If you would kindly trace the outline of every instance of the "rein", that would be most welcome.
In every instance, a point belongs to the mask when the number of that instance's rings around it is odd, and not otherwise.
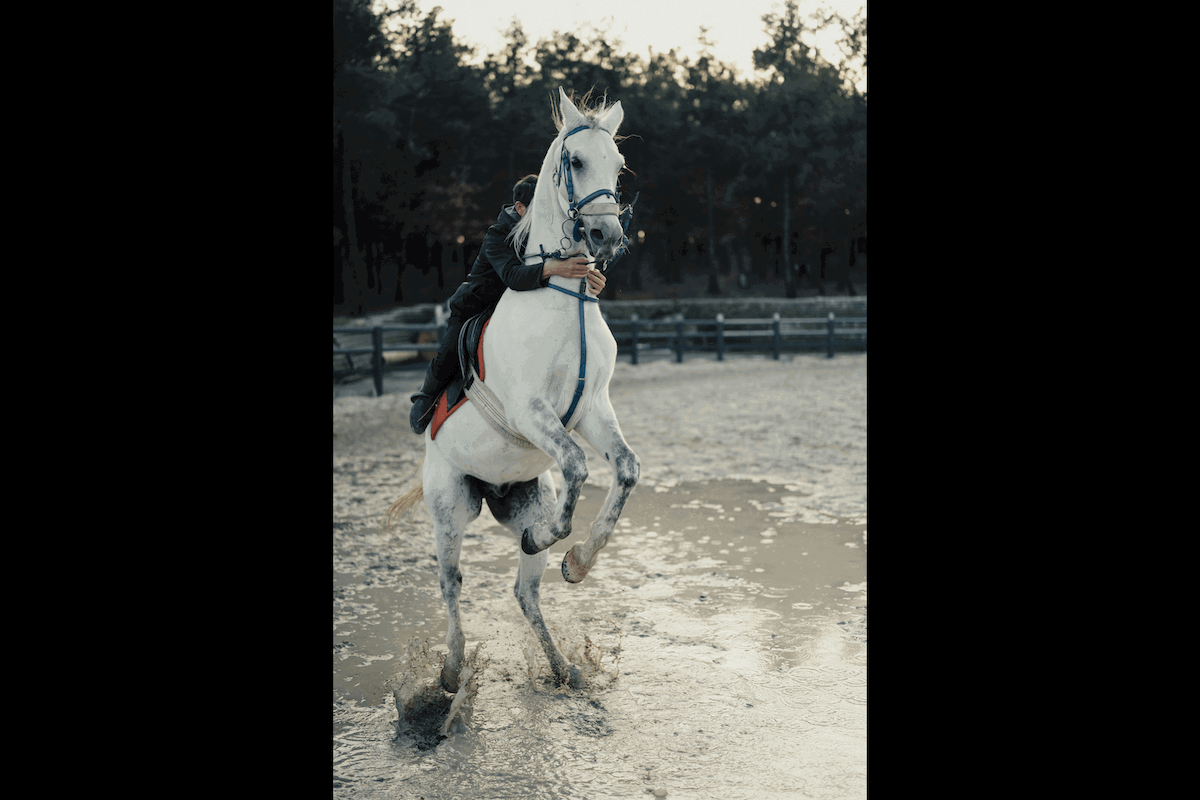
[[[579,298],[580,341],[581,347],[581,364],[575,393],[569,409],[559,422],[566,427],[574,412],[585,388],[585,379],[587,355],[584,316],[584,301],[590,301],[598,304],[598,298],[592,297],[584,293],[574,292],[549,283],[548,287]],[[581,290],[583,287],[583,281],[581,281]]]

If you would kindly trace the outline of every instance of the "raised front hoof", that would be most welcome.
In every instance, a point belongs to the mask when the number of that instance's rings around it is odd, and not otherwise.
[[[531,530],[527,529],[523,532],[521,539],[521,548],[524,553],[528,555],[535,555],[546,548],[538,548],[534,542]]]
[[[575,553],[578,545],[569,550],[564,557],[561,568],[562,573],[565,580],[570,583],[579,583],[585,578],[588,573],[589,569],[580,564],[577,559]]]
[[[446,692],[453,694],[457,694],[459,687],[459,683],[458,676],[448,671],[447,667],[443,667],[440,678],[441,688]]]

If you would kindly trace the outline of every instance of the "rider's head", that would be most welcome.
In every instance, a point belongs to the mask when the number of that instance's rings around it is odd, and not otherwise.
[[[530,174],[521,179],[513,188],[514,207],[519,216],[523,217],[527,210],[529,204],[532,201],[538,176],[535,174]]]

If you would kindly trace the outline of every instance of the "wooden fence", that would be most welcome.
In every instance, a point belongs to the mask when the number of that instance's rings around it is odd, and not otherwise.
[[[828,358],[833,358],[835,349],[866,349],[866,317],[837,317],[831,312],[825,317],[782,317],[777,312],[770,318],[725,318],[721,313],[714,319],[686,319],[680,316],[641,321],[634,313],[629,320],[606,320],[618,343],[619,353],[629,353],[632,364],[638,364],[640,351],[655,348],[655,343],[674,351],[676,361],[682,363],[685,351],[715,351],[720,361],[728,351],[771,352],[777,361],[782,350],[826,350]]]
[[[716,352],[717,360],[723,360],[726,352],[771,352],[777,361],[784,350],[825,350],[828,358],[833,358],[835,350],[867,350],[866,317],[837,317],[831,312],[825,317],[781,317],[778,312],[769,318],[726,318],[720,313],[713,319],[686,319],[680,316],[641,320],[635,313],[627,320],[605,319],[618,344],[618,355],[628,355],[634,365],[639,364],[639,354],[665,349],[674,353],[676,363],[682,363],[685,352]],[[432,342],[412,342],[413,334],[436,331],[440,343],[447,327],[441,312],[434,322],[425,324],[387,325],[370,328],[334,327],[334,378],[369,374],[373,375],[377,397],[382,394],[383,372],[405,366],[387,364],[386,353],[410,351],[434,351],[439,345]],[[371,346],[337,347],[339,337],[371,335]],[[371,367],[356,367],[350,356],[370,354]],[[388,342],[384,342],[384,334],[404,334]],[[339,367],[339,356],[346,360],[346,368]]]

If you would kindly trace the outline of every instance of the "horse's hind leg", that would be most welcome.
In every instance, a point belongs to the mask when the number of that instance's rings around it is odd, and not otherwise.
[[[446,641],[449,652],[445,660],[441,676],[442,688],[454,694],[459,688],[459,677],[464,657],[465,639],[460,623],[459,600],[462,588],[462,574],[458,566],[463,536],[466,526],[480,514],[482,496],[473,481],[437,457],[427,455],[424,467],[423,487],[425,503],[434,524],[440,588],[448,609],[449,624]]]
[[[590,538],[569,550],[563,559],[562,574],[568,582],[576,583],[582,580],[595,563],[598,551],[606,545],[627,500],[637,482],[640,472],[640,461],[626,443],[606,392],[596,406],[579,424],[578,431],[589,444],[613,466],[614,478],[605,501],[592,525]]]
[[[521,551],[517,578],[514,588],[514,594],[524,614],[547,657],[556,680],[577,689],[582,686],[580,671],[565,659],[553,642],[541,612],[539,598],[540,582],[546,568],[549,553],[544,550],[533,555]],[[555,492],[550,474],[546,472],[534,480],[512,486],[505,497],[486,496],[494,517],[520,538],[525,531],[545,527],[547,518],[552,513],[555,502]]]
[[[514,588],[514,593],[524,614],[540,643],[547,658],[556,681],[560,684],[566,684],[574,688],[581,688],[583,683],[579,668],[569,663],[554,644],[540,610],[539,593],[541,578],[545,571],[548,559],[548,552],[544,550],[532,556],[522,552],[520,556],[518,575]]]

